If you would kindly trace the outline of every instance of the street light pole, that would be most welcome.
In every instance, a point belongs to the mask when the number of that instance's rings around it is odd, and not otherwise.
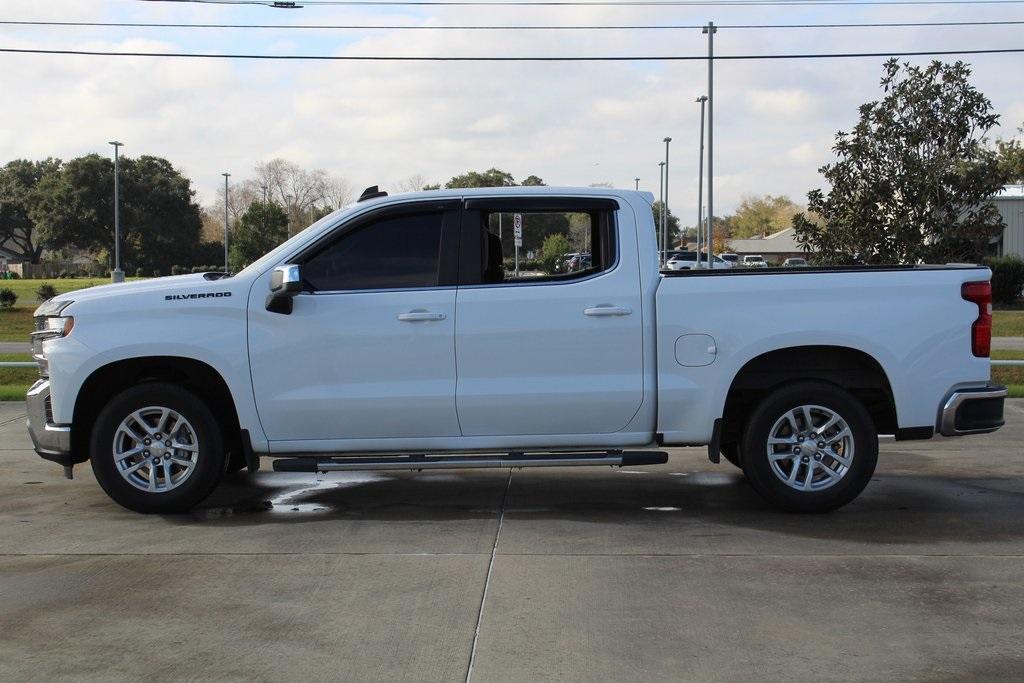
[[[124,282],[124,273],[121,268],[120,251],[120,208],[119,185],[119,147],[124,145],[117,141],[111,141],[107,144],[114,146],[114,209],[115,231],[114,250],[115,254],[114,263],[114,268],[111,273],[111,281],[114,283]]]
[[[638,190],[639,188],[639,183],[640,179],[641,178],[637,177],[635,179],[635,190]]]
[[[665,162],[659,162],[660,172],[659,197],[659,230],[657,234],[657,240],[661,245],[661,234],[660,225],[664,223],[664,202],[665,180]],[[661,249],[659,249],[659,264],[663,265],[662,260],[663,253]]]
[[[700,269],[701,259],[701,237],[703,226],[703,215],[702,211],[703,191],[702,183],[703,179],[704,161],[704,136],[705,104],[708,98],[702,95],[695,100],[700,104],[700,128],[699,151],[698,197],[697,207],[698,209],[698,215],[696,224],[697,228],[697,253],[696,258],[697,268]],[[709,263],[713,259],[709,251]]]
[[[708,35],[708,57],[707,118],[708,131],[707,138],[708,162],[708,196],[707,207],[708,223],[707,240],[709,255],[713,254],[714,245],[713,208],[713,82],[713,62],[714,58],[713,45],[713,37],[716,31],[713,22],[709,22],[702,32]],[[714,259],[709,257],[709,268],[714,268]]]
[[[663,262],[667,262],[668,240],[668,221],[669,211],[668,207],[669,195],[669,143],[673,140],[669,137],[665,137],[663,141],[665,142],[665,181],[663,211],[662,230],[663,240],[662,238],[663,250],[662,258]]]
[[[229,197],[228,192],[228,180],[231,174],[226,172],[221,174],[224,178],[224,191],[225,195],[224,200],[224,272],[229,273],[229,259],[228,255],[229,251],[229,214],[228,201]]]

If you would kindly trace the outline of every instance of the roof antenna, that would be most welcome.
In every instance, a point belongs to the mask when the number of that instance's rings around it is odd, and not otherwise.
[[[357,201],[358,202],[362,202],[371,199],[388,196],[387,191],[380,191],[378,186],[374,185],[366,188],[362,193]]]

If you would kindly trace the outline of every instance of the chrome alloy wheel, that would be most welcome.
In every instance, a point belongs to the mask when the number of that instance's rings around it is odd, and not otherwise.
[[[126,416],[115,431],[112,452],[116,467],[121,476],[133,486],[143,491],[160,493],[170,491],[181,485],[194,471],[198,456],[199,444],[195,429],[182,415],[169,408],[149,405]]]
[[[817,405],[803,405],[792,409],[777,420],[770,430],[767,445],[767,455],[773,474],[788,486],[799,491],[819,491],[829,488],[841,480],[848,472],[853,462],[854,452],[854,436],[845,420],[839,414],[828,408]]]

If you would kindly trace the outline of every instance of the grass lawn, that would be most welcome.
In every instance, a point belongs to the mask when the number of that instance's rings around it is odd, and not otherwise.
[[[1024,310],[997,310],[993,312],[993,336],[1000,337],[1024,337]]]
[[[29,343],[29,335],[33,329],[34,324],[33,317],[34,308],[26,308],[17,307],[10,309],[0,309],[0,341],[9,342],[20,342]]]
[[[1008,387],[1010,397],[1024,398],[1024,366],[1013,366],[1003,367],[993,366],[992,371],[992,381],[1004,384]],[[992,356],[993,360],[1024,360],[1024,352],[1013,350],[992,350]]]
[[[38,370],[34,368],[0,368],[0,401],[18,401],[23,400],[28,389],[39,377]],[[31,356],[27,354],[0,354],[0,361],[32,361]]]

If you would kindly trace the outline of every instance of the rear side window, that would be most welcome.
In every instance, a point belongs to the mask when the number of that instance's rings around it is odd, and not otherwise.
[[[443,212],[405,214],[383,218],[343,235],[337,240],[305,261],[302,266],[302,278],[315,291],[328,291],[431,287],[438,286],[441,255]]]
[[[592,275],[611,268],[615,262],[614,211],[582,206],[576,210],[570,205],[548,210],[525,206],[494,209],[470,207],[463,215],[465,258],[472,261],[463,271],[463,284],[507,284],[569,281]],[[516,245],[517,225],[520,245]]]

